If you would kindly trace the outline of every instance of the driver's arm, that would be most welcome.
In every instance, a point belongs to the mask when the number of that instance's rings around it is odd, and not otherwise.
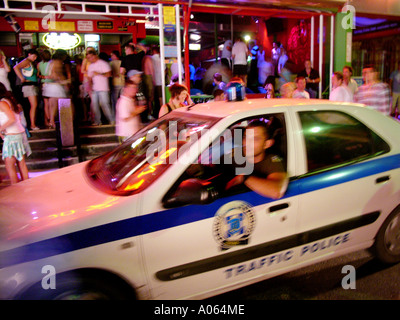
[[[288,185],[288,178],[287,173],[283,172],[274,172],[270,174],[265,178],[261,178],[256,176],[249,176],[243,183],[250,189],[260,194],[260,195],[274,199],[278,199],[282,197],[285,193]]]

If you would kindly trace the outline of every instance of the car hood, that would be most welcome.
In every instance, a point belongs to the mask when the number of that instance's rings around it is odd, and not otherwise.
[[[0,240],[16,240],[20,245],[53,237],[64,233],[71,232],[103,223],[107,223],[111,219],[110,214],[106,215],[110,211],[110,207],[117,207],[122,200],[121,198],[103,193],[90,185],[86,179],[85,167],[86,163],[81,163],[39,176],[8,187],[0,191]]]

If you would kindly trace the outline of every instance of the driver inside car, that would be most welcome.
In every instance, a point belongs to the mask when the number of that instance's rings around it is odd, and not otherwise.
[[[197,163],[190,166],[177,184],[177,188],[173,188],[165,197],[163,202],[165,207],[171,207],[188,204],[204,204],[212,202],[222,196],[230,195],[243,192],[249,189],[265,197],[276,199],[282,198],[288,186],[288,177],[283,163],[283,159],[272,151],[272,147],[276,141],[271,137],[266,123],[259,120],[254,120],[247,125],[241,141],[242,145],[234,148],[231,154],[229,161],[225,161],[221,158],[218,164],[204,165]],[[240,153],[239,157],[234,153]]]
[[[246,127],[243,139],[242,152],[247,163],[246,168],[250,163],[252,170],[243,174],[238,174],[225,185],[225,190],[228,190],[236,186],[244,184],[249,189],[263,196],[275,199],[281,198],[284,194],[288,185],[288,176],[285,171],[282,158],[275,154],[269,152],[275,141],[271,138],[265,123],[259,120],[254,120]],[[239,166],[234,162],[231,168],[236,170]]]

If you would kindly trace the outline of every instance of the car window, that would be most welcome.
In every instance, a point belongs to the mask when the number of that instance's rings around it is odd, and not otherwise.
[[[306,111],[304,112],[299,112],[303,135],[305,142],[308,168],[308,172],[313,172],[326,169],[375,156],[388,152],[390,149],[387,143],[374,132],[362,123],[353,117],[345,113],[337,111]]]
[[[287,146],[286,141],[286,127],[284,114],[271,114],[254,117],[250,117],[237,122],[232,125],[222,132],[218,138],[212,142],[208,148],[201,153],[195,163],[190,164],[187,169],[165,196],[163,200],[165,206],[175,205],[179,202],[167,203],[176,196],[178,187],[182,187],[184,185],[188,187],[187,197],[196,201],[196,193],[206,193],[205,189],[212,190],[214,198],[209,200],[212,201],[218,198],[248,191],[250,190],[243,185],[238,186],[228,191],[225,190],[226,184],[236,175],[241,173],[235,169],[238,167],[243,170],[243,175],[251,174],[251,172],[246,172],[246,160],[241,151],[245,128],[253,121],[263,121],[267,125],[270,137],[275,141],[272,147],[268,148],[267,152],[272,155],[277,156],[281,160],[285,171],[286,167]],[[193,181],[194,178],[199,183],[191,183],[185,184],[186,181]],[[178,205],[188,204],[183,201]]]
[[[132,136],[114,150],[90,161],[85,169],[91,183],[96,187],[107,193],[119,195],[128,195],[140,192],[157,180],[166,169],[170,167],[189,146],[200,138],[204,131],[209,129],[220,120],[220,118],[187,114],[177,116],[173,112],[153,122]]]

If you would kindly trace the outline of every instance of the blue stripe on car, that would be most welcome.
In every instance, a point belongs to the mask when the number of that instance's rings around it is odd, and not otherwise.
[[[254,192],[248,192],[219,199],[209,205],[193,205],[170,209],[135,217],[90,228],[53,238],[37,242],[6,251],[0,253],[0,267],[26,262],[106,243],[114,241],[137,236],[186,224],[206,219],[212,218],[220,207],[229,201],[238,200],[246,201],[253,206],[266,204],[275,200],[261,196]],[[342,167],[324,172],[295,179],[290,182],[288,189],[283,199],[292,197],[337,185],[369,176],[389,171],[400,167],[400,155],[394,155]]]

